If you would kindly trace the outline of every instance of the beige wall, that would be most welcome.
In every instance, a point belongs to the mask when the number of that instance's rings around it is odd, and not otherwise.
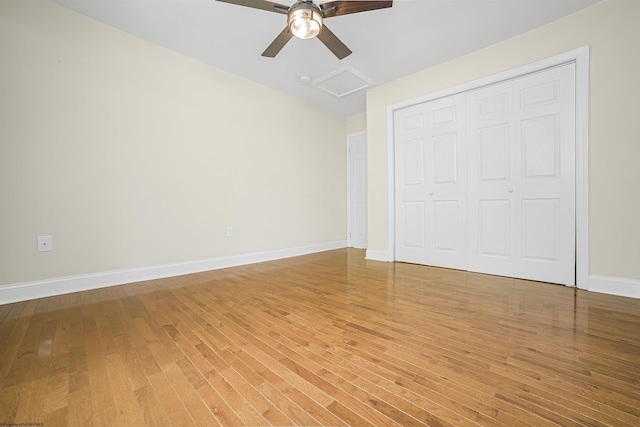
[[[359,132],[366,131],[366,113],[362,113],[354,116],[347,117],[346,121],[347,133],[354,133]]]
[[[128,35],[45,0],[1,0],[0,5],[0,231],[0,285],[97,272],[183,262],[346,240],[346,198],[345,119]],[[53,252],[36,253],[36,235],[53,235]],[[226,227],[233,226],[234,237],[225,237]]]
[[[387,251],[387,106],[471,81],[588,45],[591,49],[589,119],[589,192],[590,274],[638,280],[640,276],[640,202],[638,186],[640,182],[640,126],[639,113],[640,85],[638,81],[640,74],[640,2],[636,0],[609,0],[566,18],[498,44],[370,90],[367,95],[367,113],[369,185],[369,250]]]

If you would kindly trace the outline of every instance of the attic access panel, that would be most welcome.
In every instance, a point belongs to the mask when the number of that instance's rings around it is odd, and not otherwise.
[[[351,67],[347,66],[342,68],[317,79],[311,84],[339,98],[364,89],[374,85],[376,83]]]

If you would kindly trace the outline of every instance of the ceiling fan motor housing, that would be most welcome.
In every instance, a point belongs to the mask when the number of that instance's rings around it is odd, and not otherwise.
[[[288,17],[288,25],[294,35],[299,38],[304,39],[312,38],[318,35],[322,28],[323,24],[323,17],[320,8],[312,2],[303,1],[299,1],[289,8]]]

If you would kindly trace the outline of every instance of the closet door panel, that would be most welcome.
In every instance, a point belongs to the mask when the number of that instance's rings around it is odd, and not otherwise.
[[[395,205],[396,215],[395,234],[396,238],[395,253],[396,260],[422,264],[427,264],[425,241],[426,237],[426,211],[425,206],[426,200],[425,163],[425,121],[424,108],[419,105],[404,109],[396,113],[394,118],[395,136],[395,187],[396,201]]]
[[[469,235],[468,268],[472,271],[571,285],[575,283],[575,88],[574,65],[566,65],[467,93],[469,160]]]
[[[466,261],[466,128],[465,97],[461,94],[402,109],[394,114],[395,135],[396,249],[396,260],[451,268],[466,269]]]
[[[516,276],[536,280],[571,285],[575,284],[575,71],[574,63],[515,79],[513,84],[517,124],[522,166],[518,193],[521,209],[521,256],[516,259]]]
[[[514,178],[519,174],[518,150],[514,143],[515,127],[514,102],[512,82],[506,82],[467,93],[468,154],[469,220],[468,260],[467,264],[470,271],[509,276],[514,274],[514,261],[518,256],[519,247],[517,238],[518,220],[518,205],[514,189]]]

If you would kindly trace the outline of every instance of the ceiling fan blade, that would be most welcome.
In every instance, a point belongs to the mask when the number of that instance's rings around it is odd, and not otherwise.
[[[232,4],[254,8],[273,12],[287,14],[289,7],[287,6],[271,2],[264,0],[216,0],[218,1]]]
[[[274,40],[267,48],[262,54],[262,56],[271,58],[275,57],[291,38],[292,38],[293,34],[290,29],[288,25]]]
[[[325,3],[319,6],[323,13],[324,18],[368,11],[392,7],[393,1],[350,1],[338,0]]]
[[[321,30],[317,37],[340,60],[351,54],[352,52],[341,40],[324,25]]]

